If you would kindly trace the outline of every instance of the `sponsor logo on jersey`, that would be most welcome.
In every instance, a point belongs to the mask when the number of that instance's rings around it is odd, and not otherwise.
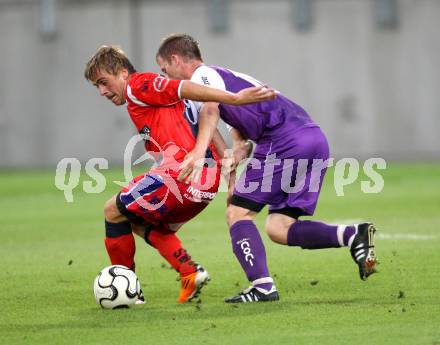
[[[156,77],[153,82],[153,86],[156,92],[163,92],[166,87],[169,81],[170,80],[160,75]]]
[[[204,191],[200,191],[200,190],[191,186],[189,186],[187,190],[187,192],[193,196],[195,198],[200,199],[204,199],[213,200],[217,193],[208,192]]]

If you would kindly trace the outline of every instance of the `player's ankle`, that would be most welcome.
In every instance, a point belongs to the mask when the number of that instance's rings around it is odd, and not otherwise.
[[[264,277],[262,278],[257,279],[253,281],[252,282],[252,286],[258,288],[262,289],[266,291],[271,291],[274,286],[274,282],[272,278],[270,277]]]
[[[197,271],[197,264],[191,261],[192,262],[186,263],[187,264],[181,266],[179,271],[180,277],[185,277],[194,273]]]

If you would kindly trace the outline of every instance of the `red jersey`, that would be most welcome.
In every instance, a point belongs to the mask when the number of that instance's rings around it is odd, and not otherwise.
[[[146,150],[152,152],[161,152],[164,157],[161,165],[171,169],[170,176],[177,176],[178,163],[182,162],[186,154],[192,150],[195,144],[198,127],[196,117],[191,113],[191,109],[185,105],[184,101],[180,99],[180,88],[182,81],[168,79],[158,74],[146,72],[148,73],[136,73],[132,74],[126,89],[127,110],[138,131],[144,137]],[[218,158],[213,156],[211,147],[206,157]]]

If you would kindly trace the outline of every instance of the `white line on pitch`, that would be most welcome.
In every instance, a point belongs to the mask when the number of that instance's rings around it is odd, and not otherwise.
[[[432,235],[419,234],[407,233],[395,233],[391,234],[387,233],[377,233],[376,237],[382,240],[399,240],[397,239],[412,240],[422,241],[433,240],[438,239],[438,236]]]
[[[439,236],[427,234],[403,233],[388,233],[380,231],[380,227],[379,230],[376,234],[376,237],[382,240],[397,240],[401,239],[405,240],[426,241],[439,239]],[[366,222],[366,220],[358,219],[340,219],[334,220],[330,224],[346,224],[348,225],[353,224],[357,224],[361,223]]]

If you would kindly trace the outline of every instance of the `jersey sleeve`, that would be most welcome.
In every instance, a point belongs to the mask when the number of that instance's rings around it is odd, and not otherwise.
[[[214,69],[208,66],[203,65],[196,69],[191,78],[191,81],[198,84],[210,86],[217,89],[226,90],[225,84],[222,78],[218,72]]]
[[[182,81],[168,79],[158,74],[152,73],[142,73],[128,83],[127,88],[127,98],[129,99],[134,103],[143,106],[168,106],[176,103],[180,101],[179,92],[180,86]]]
[[[222,78],[218,72],[214,69],[206,65],[202,65],[195,70],[191,78],[191,81],[198,84],[212,87],[218,89],[222,90],[226,90],[225,84]],[[194,101],[194,105],[199,113],[203,104],[202,102],[198,102]]]

